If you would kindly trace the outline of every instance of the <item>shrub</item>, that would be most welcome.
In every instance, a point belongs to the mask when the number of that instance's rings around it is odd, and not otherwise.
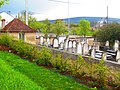
[[[86,62],[85,61],[82,57],[81,55],[78,59],[73,62],[72,63],[70,67],[70,70],[73,75],[79,75],[84,76],[86,73],[84,70],[85,65],[86,67]]]
[[[104,62],[104,59],[102,59],[99,64],[96,64],[96,70],[97,78],[101,86],[104,86],[107,79],[109,68],[107,68],[104,64],[105,60]]]
[[[7,34],[0,34],[0,44],[7,46],[11,45],[9,44],[12,43],[13,37]]]
[[[68,67],[69,63],[68,65],[68,61],[69,59],[68,58],[64,59],[62,54],[56,54],[56,56],[53,56],[51,60],[50,61],[50,62],[53,66],[54,67],[60,70],[61,71],[67,71]]]
[[[50,60],[52,56],[51,51],[45,47],[41,47],[43,48],[37,53],[38,55],[39,56],[35,59],[38,59],[35,61],[39,64],[45,65],[49,65],[50,64]]]

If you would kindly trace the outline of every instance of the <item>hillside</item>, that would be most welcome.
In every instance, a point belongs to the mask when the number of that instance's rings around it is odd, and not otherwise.
[[[74,18],[70,18],[70,23],[74,23],[78,24],[80,20],[84,18],[85,19],[90,21],[91,22],[97,22],[101,20],[102,18],[106,18],[104,17],[72,17]],[[116,22],[120,23],[120,19],[118,18],[108,18],[108,22]],[[56,21],[54,20],[48,20],[53,23]],[[61,20],[65,20],[67,22],[68,19],[66,18]]]

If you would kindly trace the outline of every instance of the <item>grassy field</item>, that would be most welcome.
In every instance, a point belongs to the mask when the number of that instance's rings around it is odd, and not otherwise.
[[[46,69],[42,67],[40,67],[35,64],[31,63],[28,61],[12,54],[7,52],[4,52],[0,51],[0,90],[87,90],[91,89],[86,86],[80,84],[76,82],[72,79],[61,75],[57,73],[50,70]]]

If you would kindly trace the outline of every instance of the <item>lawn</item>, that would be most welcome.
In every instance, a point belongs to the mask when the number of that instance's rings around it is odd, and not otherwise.
[[[0,51],[0,90],[87,90],[91,89],[86,86],[78,83],[74,80],[65,76],[63,76],[51,70],[49,70],[45,68],[35,65],[37,64],[31,63],[28,60],[22,59],[19,57],[13,54],[6,52]]]

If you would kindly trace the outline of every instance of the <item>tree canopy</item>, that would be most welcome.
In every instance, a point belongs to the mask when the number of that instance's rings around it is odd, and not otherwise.
[[[120,42],[120,24],[115,22],[111,23],[109,23],[109,24],[102,27],[96,32],[95,36],[99,41],[103,42],[110,41],[112,43],[114,43],[115,40],[119,40]]]
[[[90,23],[88,20],[82,19],[80,21],[79,28],[80,26],[79,30],[80,29],[78,33],[81,35],[87,36],[85,35],[91,30]]]
[[[4,6],[5,2],[7,4],[9,0],[0,0],[0,6],[1,8],[3,4]]]
[[[65,21],[59,19],[57,20],[56,20],[52,27],[53,32],[57,35],[66,34],[68,33],[68,30],[66,26]]]

